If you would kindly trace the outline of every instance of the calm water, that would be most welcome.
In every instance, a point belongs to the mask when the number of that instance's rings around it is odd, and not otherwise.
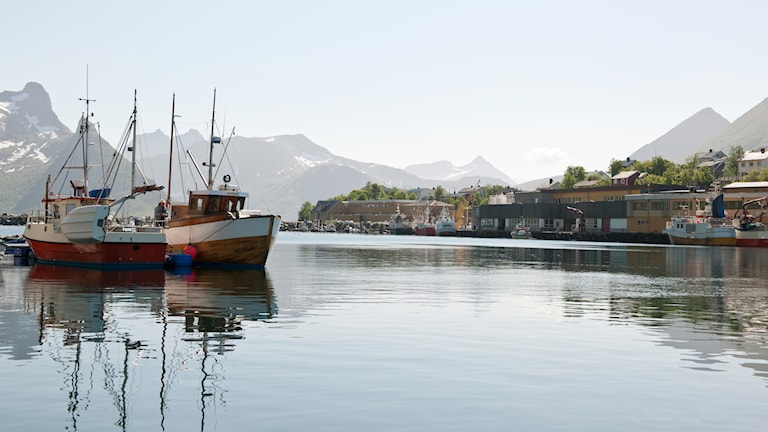
[[[756,431],[768,425],[768,250],[628,245],[498,239],[487,240],[329,234],[281,233],[265,271],[119,272],[97,272],[44,266],[14,267],[6,262],[0,266],[0,421],[3,430],[136,431],[160,430],[421,431],[681,431]]]

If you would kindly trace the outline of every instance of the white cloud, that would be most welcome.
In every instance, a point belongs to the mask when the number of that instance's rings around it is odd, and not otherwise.
[[[530,150],[524,155],[529,162],[536,164],[563,164],[567,162],[569,158],[568,154],[562,150],[557,148],[542,147],[538,147]]]

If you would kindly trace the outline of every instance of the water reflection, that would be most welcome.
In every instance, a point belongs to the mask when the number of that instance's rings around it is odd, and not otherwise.
[[[734,419],[747,418],[750,425],[761,425],[765,414],[751,405],[763,403],[768,395],[768,294],[765,286],[768,251],[727,248],[694,248],[614,245],[507,242],[503,248],[484,245],[331,244],[319,241],[309,244],[276,244],[268,274],[262,271],[103,272],[44,266],[3,270],[0,285],[0,362],[5,370],[19,371],[19,377],[2,378],[34,401],[41,429],[102,430],[111,428],[141,430],[230,429],[248,422],[270,429],[304,430],[319,425],[354,425],[357,431],[379,420],[408,419],[408,425],[386,423],[390,429],[441,430],[513,423],[522,417],[548,419],[527,429],[545,429],[552,415],[559,426],[596,406],[606,407],[593,419],[582,417],[593,430],[636,422],[637,411],[654,412],[655,428],[696,429],[684,421],[720,408]],[[7,392],[0,400],[12,422],[5,427],[14,431],[34,420],[22,411],[29,403]],[[743,400],[712,398],[711,387],[721,394],[738,394]],[[450,424],[434,422],[441,406]],[[663,384],[664,396],[655,397]]]
[[[724,370],[722,358],[738,352],[739,364],[753,370],[755,375],[768,379],[768,285],[768,250],[749,248],[716,248],[589,244],[558,247],[465,247],[430,245],[409,246],[301,245],[298,258],[312,269],[346,267],[349,279],[366,284],[357,287],[354,293],[391,293],[390,285],[402,293],[411,283],[418,285],[421,293],[431,293],[433,303],[444,297],[445,287],[452,280],[439,278],[441,273],[463,275],[458,268],[487,271],[475,276],[473,286],[458,285],[454,288],[470,295],[468,302],[484,301],[492,289],[505,289],[517,296],[534,292],[523,287],[546,285],[542,280],[551,280],[551,288],[559,291],[562,299],[562,315],[567,319],[595,319],[617,324],[638,325],[654,333],[660,345],[673,347],[681,352],[688,367],[715,371]],[[336,290],[333,299],[326,294],[328,290],[323,284],[323,291],[311,293],[317,301],[338,301],[343,298],[360,303],[361,297]],[[384,272],[392,283],[387,285],[369,283],[377,278],[370,272]],[[443,283],[437,285],[427,282],[426,277]],[[398,273],[405,274],[408,280],[396,277]],[[417,278],[422,269],[425,278]],[[366,269],[363,275],[358,274],[359,269]],[[497,275],[486,279],[484,274]]]
[[[38,265],[31,268],[23,290],[24,308],[37,322],[36,340],[23,343],[28,346],[41,345],[56,363],[66,395],[70,430],[76,430],[86,410],[92,417],[108,416],[116,426],[126,429],[131,405],[145,405],[148,400],[157,400],[160,413],[160,429],[165,429],[166,415],[172,405],[174,390],[179,392],[175,399],[182,401],[197,392],[200,430],[204,430],[206,413],[224,401],[224,381],[222,358],[216,356],[235,349],[237,341],[242,339],[246,322],[270,319],[277,313],[272,286],[264,271],[253,270],[233,272],[195,269],[178,275],[161,271],[105,271]],[[158,370],[157,385],[147,385],[143,373]],[[36,356],[33,350],[27,357]]]
[[[637,274],[646,276],[715,277],[738,277],[744,275],[762,274],[768,276],[768,249],[740,248],[673,247],[613,244],[567,244],[560,247],[512,247],[521,242],[511,242],[508,247],[494,247],[442,245],[315,245],[298,245],[300,262],[321,267],[328,265],[347,267],[406,269],[425,267],[433,268],[452,267],[492,268],[510,268],[557,269],[576,272],[603,272]]]
[[[649,328],[659,339],[661,345],[673,347],[681,351],[689,367],[701,370],[724,371],[725,362],[721,359],[738,351],[742,366],[752,369],[755,375],[768,378],[768,342],[766,328],[768,305],[768,287],[764,284],[768,273],[763,265],[768,261],[767,251],[741,248],[687,248],[673,247],[641,252],[627,251],[592,256],[590,269],[607,268],[609,273],[602,277],[598,274],[580,276],[575,272],[565,281],[563,289],[564,313],[567,317],[603,319],[616,323],[629,323]],[[628,265],[614,265],[617,257]]]

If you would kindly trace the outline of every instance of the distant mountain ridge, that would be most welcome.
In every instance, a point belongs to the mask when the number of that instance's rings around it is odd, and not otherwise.
[[[641,161],[649,160],[656,156],[661,156],[677,164],[683,163],[688,157],[692,156],[711,141],[718,134],[730,126],[730,122],[711,108],[705,108],[694,114],[657,139],[643,146],[630,155],[630,159]]]
[[[302,203],[308,201],[312,203],[346,193],[372,182],[387,187],[410,188],[427,188],[441,185],[450,191],[477,184],[515,185],[513,181],[480,156],[464,166],[454,166],[448,161],[409,165],[404,170],[369,162],[361,162],[338,156],[301,134],[254,138],[240,137],[224,138],[229,146],[229,159],[222,160],[217,178],[229,173],[243,190],[250,193],[250,207],[283,215],[288,220],[294,220]],[[58,118],[52,108],[50,98],[41,84],[30,82],[20,91],[5,91],[0,94],[0,178],[0,212],[24,213],[31,208],[39,208],[47,175],[55,172],[74,143],[75,135]],[[633,152],[630,157],[641,161],[660,156],[677,163],[683,163],[688,156],[711,149],[727,151],[737,144],[748,150],[768,146],[768,99],[765,99],[731,124],[710,107],[700,110],[657,139]],[[167,184],[169,137],[159,130],[138,137],[146,150],[136,154],[153,168],[149,175],[160,185]],[[207,160],[208,143],[206,135],[191,129],[177,140],[200,161]],[[517,185],[531,188],[562,177],[562,173],[542,173],[542,178]],[[170,185],[174,199],[183,199],[181,183]],[[103,153],[109,154],[113,147],[103,139],[97,139]],[[174,160],[180,156],[174,150]],[[203,187],[199,179],[196,187]],[[158,192],[152,199],[161,197]],[[188,183],[185,188],[196,186]],[[188,167],[177,169],[192,170]]]
[[[509,185],[515,183],[508,176],[494,167],[481,156],[477,156],[473,161],[466,165],[456,167],[451,163],[445,160],[429,163],[409,165],[404,168],[405,171],[418,177],[429,179],[445,181],[453,181],[461,179],[476,173],[482,173],[487,177],[495,177],[503,180]]]
[[[700,152],[705,152],[711,149],[716,150],[720,150],[726,153],[733,147],[740,146],[746,151],[755,150],[761,147],[768,147],[768,98],[766,98],[710,139],[707,143],[697,149]]]
[[[308,201],[312,203],[350,192],[371,182],[387,187],[410,188],[443,186],[447,189],[458,189],[475,184],[479,180],[484,184],[510,184],[509,179],[480,157],[460,170],[450,169],[445,173],[436,173],[438,180],[421,178],[404,170],[374,163],[356,161],[335,155],[302,134],[255,138],[235,136],[230,139],[223,136],[229,157],[216,162],[218,179],[229,173],[237,184],[250,195],[249,207],[282,215],[287,220],[295,220],[303,202]],[[0,211],[20,214],[39,207],[43,196],[46,175],[55,173],[74,144],[75,134],[61,123],[51,107],[50,97],[39,83],[28,83],[22,91],[7,91],[0,93],[0,173]],[[158,130],[139,136],[136,151],[140,164],[150,168],[145,174],[161,186],[167,183],[170,137]],[[176,144],[189,151],[200,162],[208,159],[208,139],[198,131],[190,130],[179,137]],[[175,180],[170,186],[173,199],[186,201],[183,190],[191,188],[202,188],[206,185],[199,179],[183,185]],[[103,154],[111,154],[114,148],[94,131],[91,142],[98,142]],[[175,173],[195,171],[188,164],[182,167],[174,166]],[[166,193],[153,192],[149,199],[157,201]],[[174,164],[181,154],[174,149]],[[112,191],[121,192],[116,184]]]

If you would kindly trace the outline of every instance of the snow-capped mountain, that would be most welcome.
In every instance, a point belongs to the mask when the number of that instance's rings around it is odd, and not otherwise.
[[[439,161],[431,163],[410,165],[405,167],[404,171],[425,179],[431,179],[450,182],[463,179],[469,177],[478,177],[495,178],[503,180],[506,184],[511,185],[514,183],[511,179],[488,162],[481,156],[477,156],[473,161],[466,165],[460,166],[455,166],[448,161]]]
[[[59,157],[63,148],[62,143],[71,141],[73,134],[58,118],[52,110],[50,98],[41,85],[36,83],[29,83],[20,91],[5,91],[0,94],[0,174],[0,211],[15,213],[26,212],[28,206],[38,206],[44,194],[45,177],[48,173],[52,160]]]
[[[228,156],[215,162],[217,179],[229,174],[234,182],[250,194],[249,207],[282,215],[287,220],[295,220],[303,201],[312,203],[346,193],[372,182],[387,187],[409,188],[443,186],[447,189],[458,189],[475,184],[481,178],[483,184],[511,184],[510,180],[480,157],[471,164],[423,178],[403,170],[370,162],[360,162],[336,155],[301,134],[258,138],[240,137],[224,138]],[[40,84],[29,82],[21,92],[7,91],[0,93],[0,179],[0,212],[23,213],[32,208],[39,208],[43,196],[46,176],[58,170],[78,137],[59,121],[51,106],[50,98]],[[137,153],[146,175],[160,185],[167,184],[170,137],[160,130],[138,137]],[[200,162],[208,159],[208,140],[199,132],[190,129],[175,142],[174,163],[188,150]],[[193,174],[185,185],[175,180],[170,186],[173,200],[184,200],[184,190],[205,185],[190,164],[174,166],[174,180],[181,174]],[[96,135],[91,139],[92,143],[109,146],[107,142]],[[112,147],[99,149],[110,155]],[[161,198],[160,192],[154,192],[153,200]]]

